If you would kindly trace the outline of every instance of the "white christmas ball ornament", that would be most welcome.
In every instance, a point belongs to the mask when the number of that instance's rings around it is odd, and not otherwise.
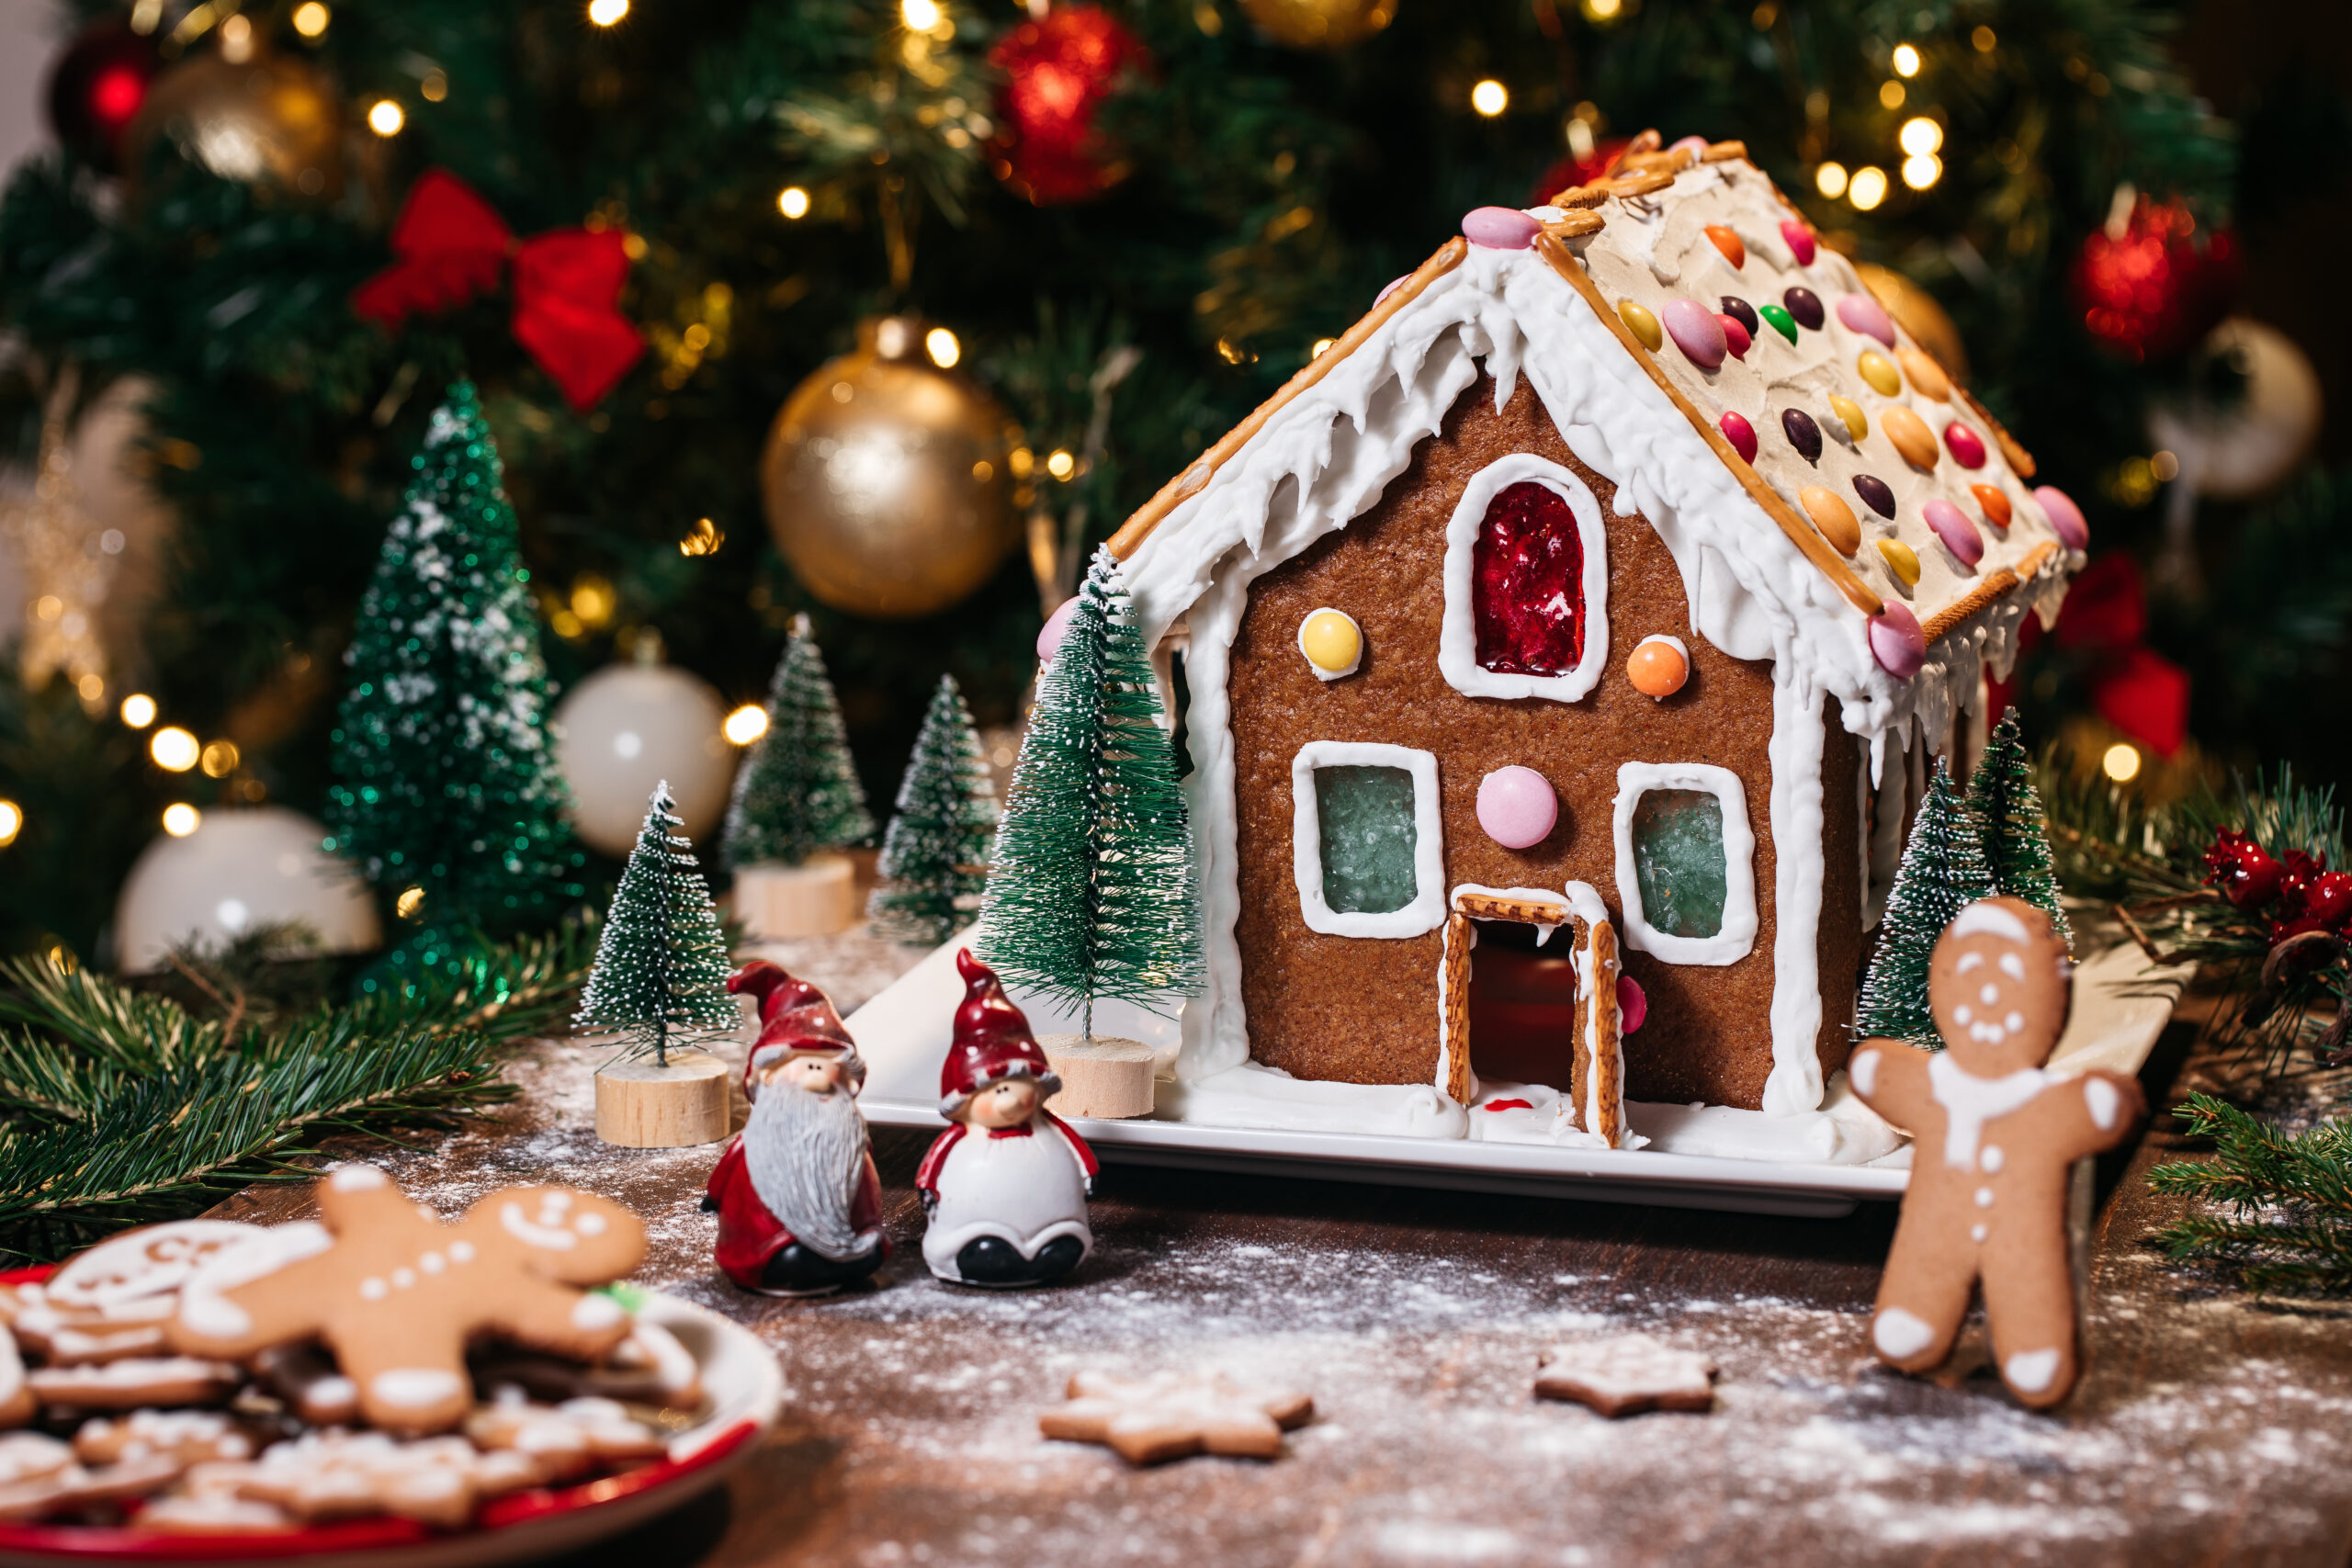
[[[725,711],[715,691],[700,679],[672,665],[624,663],[608,666],[583,680],[564,697],[553,715],[558,764],[573,795],[573,823],[583,841],[605,854],[624,858],[635,845],[653,787],[667,779],[687,834],[702,847],[724,813],[738,751],[724,737]]]
[[[2159,449],[2173,452],[2178,463],[2178,479],[2200,495],[2227,502],[2253,499],[2276,487],[2301,465],[2319,434],[2324,412],[2320,379],[2310,360],[2292,340],[2270,325],[2234,316],[2218,325],[2205,344],[2206,353],[2229,360],[2245,378],[2244,396],[2225,407],[2215,407],[2200,399],[2158,405],[2150,414],[2150,433]]]
[[[115,942],[118,966],[128,975],[164,969],[169,949],[188,943],[213,949],[257,927],[299,923],[315,940],[314,951],[334,953],[364,952],[380,945],[380,929],[373,897],[348,863],[321,849],[325,828],[307,817],[280,807],[208,810],[193,831],[183,837],[158,836],[139,857],[122,888],[116,911]]]

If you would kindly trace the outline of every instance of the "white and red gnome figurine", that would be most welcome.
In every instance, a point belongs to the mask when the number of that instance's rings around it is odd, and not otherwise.
[[[715,1260],[736,1285],[778,1297],[824,1294],[876,1273],[888,1254],[878,1176],[869,1151],[868,1129],[854,1100],[865,1077],[865,1065],[830,1001],[816,987],[765,961],[754,961],[729,976],[729,990],[758,997],[763,1023],[745,1069],[744,1089],[752,1107],[746,1126],[728,1145],[709,1179],[703,1208],[719,1214]]]
[[[1046,1283],[1070,1273],[1092,1250],[1086,1202],[1098,1163],[1083,1139],[1044,1107],[1060,1085],[1021,1011],[1006,996],[993,971],[964,950],[956,960],[968,991],[955,1018],[953,1042],[943,1067],[941,1111],[954,1123],[931,1145],[917,1173],[916,1185],[930,1222],[923,1241],[924,1262],[943,1280],[1011,1289]]]

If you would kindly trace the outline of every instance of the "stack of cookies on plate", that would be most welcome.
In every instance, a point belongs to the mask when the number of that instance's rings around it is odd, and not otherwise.
[[[665,1429],[689,1421],[704,1400],[695,1357],[664,1327],[635,1319],[616,1295],[592,1289],[622,1279],[642,1259],[644,1230],[633,1213],[592,1194],[545,1185],[493,1191],[452,1224],[409,1200],[375,1166],[339,1166],[316,1185],[322,1220],[266,1227],[204,1219],[127,1232],[71,1259],[45,1281],[0,1287],[0,1520],[124,1520],[155,1530],[212,1533],[281,1532],[335,1519],[390,1514],[444,1529],[465,1528],[492,1497],[650,1464],[665,1456]]]

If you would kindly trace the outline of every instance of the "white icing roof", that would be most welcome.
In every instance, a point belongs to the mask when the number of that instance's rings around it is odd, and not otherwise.
[[[1468,245],[1458,265],[1445,265],[1459,240],[1414,276],[1419,290],[1385,315],[1378,308],[1273,400],[1176,481],[1116,539],[1146,637],[1156,641],[1227,569],[1251,579],[1372,507],[1483,367],[1495,378],[1498,407],[1526,374],[1577,458],[1620,486],[1620,504],[1643,513],[1678,560],[1698,631],[1734,657],[1772,659],[1779,678],[1838,696],[1848,730],[1876,739],[1916,716],[1938,735],[1973,694],[1982,660],[2006,670],[2026,610],[2052,615],[2080,554],[2067,551],[1979,410],[1928,396],[1906,369],[1893,397],[1871,389],[1855,367],[1865,349],[1895,360],[1897,351],[1845,325],[1836,308],[1841,296],[1866,293],[1849,262],[1825,249],[1800,267],[1778,225],[1793,214],[1760,171],[1738,155],[1680,169],[1669,185],[1646,194],[1611,194],[1583,212],[1537,208],[1604,300],[1632,299],[1657,314],[1678,296],[1716,310],[1722,294],[1777,306],[1791,286],[1814,290],[1826,319],[1792,343],[1764,323],[1746,356],[1707,372],[1667,339],[1650,359],[1703,421],[1736,409],[1754,425],[1760,446],[1752,471],[1724,457],[1543,251]],[[1904,602],[1934,637],[1917,677],[1898,681],[1871,654],[1860,597]],[[1859,518],[1863,542],[1851,558],[1810,539],[1812,559],[1787,530],[1809,527],[1798,491],[1810,484],[1838,493]],[[1939,439],[1938,461],[1923,473],[1903,460],[1883,430],[1883,415],[1897,404],[1914,410]],[[1938,497],[1956,504],[1985,541],[1984,558],[1972,569],[1943,547],[1920,513]],[[1802,407],[1825,432],[1818,464],[1805,462],[1782,434],[1781,410]],[[1989,455],[1980,469],[1962,469],[1940,439],[1953,419],[1975,429]],[[1898,503],[1894,520],[1880,519],[1852,488],[1858,473],[1883,479]],[[1909,545],[1921,565],[1917,586],[1905,585],[1875,546],[1881,538]],[[1993,484],[2011,500],[2011,525],[1989,527],[1970,484]],[[1826,402],[1832,391],[1864,409],[1871,430],[1854,444]],[[1739,270],[1702,231],[1711,224],[1733,229],[1747,254]],[[1775,518],[1747,487],[1759,479],[1793,515]],[[2011,573],[2028,581],[1996,592]]]

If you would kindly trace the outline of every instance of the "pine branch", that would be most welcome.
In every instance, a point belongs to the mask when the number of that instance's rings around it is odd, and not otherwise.
[[[2175,1111],[2193,1135],[2215,1139],[2215,1152],[2207,1159],[2166,1163],[2151,1171],[2150,1183],[2156,1191],[2181,1194],[2228,1212],[2190,1214],[2159,1231],[2154,1239],[2177,1262],[2212,1265],[2258,1293],[2352,1294],[2352,1123],[2332,1122],[2301,1133],[2289,1133],[2210,1094],[2197,1093]]]

